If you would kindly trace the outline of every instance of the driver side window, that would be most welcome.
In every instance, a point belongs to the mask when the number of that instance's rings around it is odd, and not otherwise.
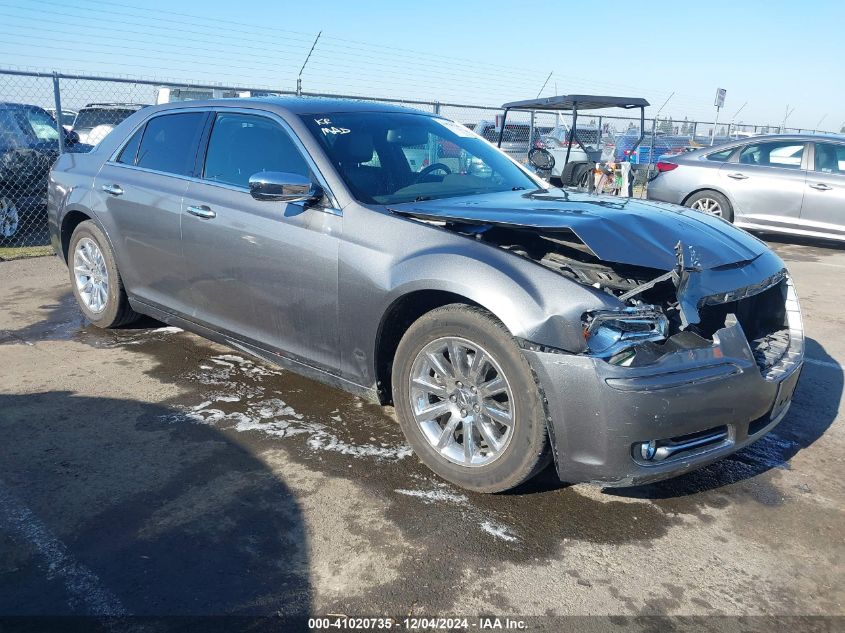
[[[219,113],[216,118],[208,143],[203,174],[205,180],[247,188],[249,179],[254,174],[265,171],[284,172],[310,177],[310,170],[306,161],[286,131],[276,122],[263,116],[235,113]]]

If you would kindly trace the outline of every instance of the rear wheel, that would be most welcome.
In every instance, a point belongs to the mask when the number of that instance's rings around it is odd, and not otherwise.
[[[88,220],[78,224],[71,237],[68,253],[68,267],[74,295],[83,313],[94,325],[104,328],[116,327],[130,323],[140,316],[130,307],[110,244],[101,230],[93,221]]]
[[[464,488],[481,492],[499,492],[518,486],[548,464],[550,458],[544,409],[541,394],[530,367],[510,333],[484,309],[454,304],[433,310],[410,326],[399,344],[393,364],[393,398],[400,424],[406,437],[419,458],[438,475]]]
[[[734,218],[732,207],[730,203],[726,197],[720,193],[710,190],[697,192],[686,201],[685,205],[691,208],[723,218],[732,223]]]

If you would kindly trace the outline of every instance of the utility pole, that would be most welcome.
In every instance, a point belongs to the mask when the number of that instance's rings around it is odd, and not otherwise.
[[[296,95],[301,97],[302,91],[302,82],[301,80],[302,74],[312,54],[321,35],[321,30],[317,35],[307,56],[299,72],[297,79]]]

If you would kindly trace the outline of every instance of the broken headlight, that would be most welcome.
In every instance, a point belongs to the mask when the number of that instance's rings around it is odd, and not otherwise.
[[[667,339],[669,326],[667,317],[657,308],[648,306],[644,307],[597,311],[585,314],[583,324],[588,354],[606,359],[618,358],[621,353],[638,344],[647,341],[661,341]]]

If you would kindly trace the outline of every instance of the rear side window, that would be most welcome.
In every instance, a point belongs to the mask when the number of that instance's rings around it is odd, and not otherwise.
[[[845,174],[845,145],[829,143],[815,143],[815,164],[814,169],[816,172],[837,174]]]
[[[177,175],[192,175],[199,139],[202,133],[206,114],[201,112],[171,114],[154,117],[148,122],[138,151],[136,163],[137,166]]]
[[[123,164],[134,165],[141,139],[143,135],[144,128],[142,125],[132,136],[128,142],[124,147],[117,158],[117,162]]]
[[[276,122],[261,116],[234,113],[218,115],[210,136],[204,167],[204,179],[247,188],[249,179],[254,174],[265,171],[286,172],[309,177],[310,171],[304,158],[285,130]]]
[[[764,143],[752,144],[743,148],[739,157],[740,164],[755,165],[794,169],[800,169],[804,148],[804,143],[795,141],[775,141]]]
[[[735,148],[731,148],[723,150],[717,152],[711,153],[706,156],[706,159],[710,161],[721,162],[725,162],[729,159]]]

